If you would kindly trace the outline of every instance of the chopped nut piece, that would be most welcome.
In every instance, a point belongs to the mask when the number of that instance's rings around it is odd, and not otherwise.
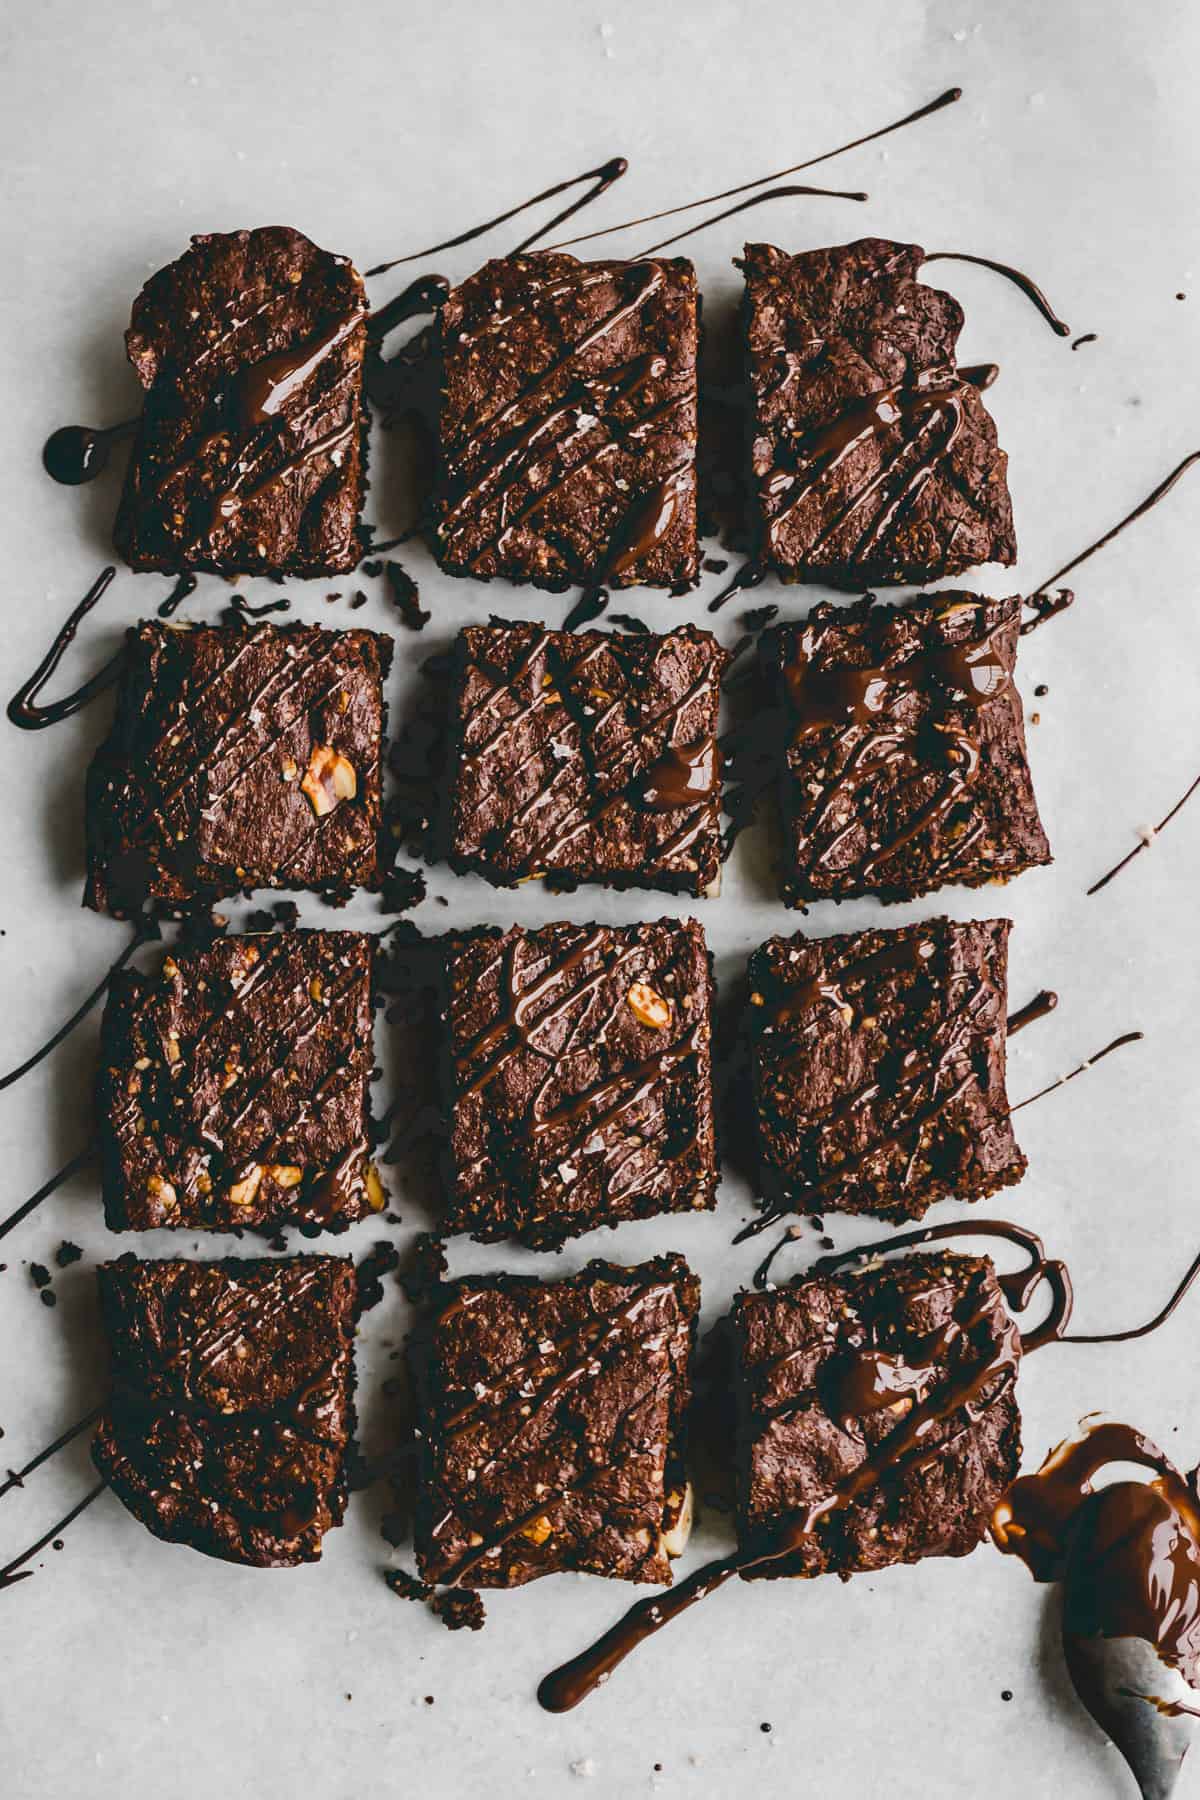
[[[690,1538],[694,1516],[694,1497],[691,1482],[686,1482],[682,1489],[674,1489],[668,1494],[664,1514],[664,1526],[660,1538],[661,1547],[668,1557],[677,1558],[682,1554]]]
[[[520,1535],[536,1546],[543,1544],[552,1534],[552,1523],[546,1515],[542,1514],[521,1530]]]
[[[660,995],[646,983],[636,982],[630,987],[627,997],[627,1003],[637,1019],[645,1026],[658,1030],[665,1029],[671,1022],[671,1006],[669,1001]]]
[[[152,1174],[147,1183],[148,1193],[152,1201],[164,1208],[174,1209],[178,1203],[178,1198],[175,1186],[162,1176]]]
[[[261,1174],[282,1189],[289,1189],[298,1185],[302,1179],[302,1171],[300,1167],[293,1165],[268,1164],[263,1169]]]
[[[373,1163],[368,1163],[365,1172],[365,1183],[368,1200],[375,1211],[382,1211],[386,1204],[387,1196],[377,1169]]]
[[[317,745],[313,749],[306,772],[301,782],[301,787],[319,818],[333,811],[342,800],[351,799],[357,794],[357,776],[354,768],[347,758],[325,745]]]
[[[253,1164],[244,1178],[232,1186],[229,1192],[229,1203],[236,1207],[243,1207],[252,1205],[262,1181],[263,1169],[261,1165]]]

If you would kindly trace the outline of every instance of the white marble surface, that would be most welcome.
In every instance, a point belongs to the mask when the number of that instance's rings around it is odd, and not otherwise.
[[[1196,443],[1199,15],[1183,4],[859,0],[833,9],[726,0],[388,7],[379,0],[40,3],[5,11],[0,146],[6,183],[0,345],[5,694],[12,691],[105,558],[118,475],[70,492],[42,476],[38,449],[53,425],[123,416],[135,397],[120,345],[132,293],[196,231],[289,221],[364,265],[437,239],[554,179],[622,151],[632,171],[589,218],[598,225],[716,189],[820,151],[961,82],[960,106],[828,167],[831,184],[869,187],[870,205],[792,199],[749,217],[750,232],[798,249],[872,232],[1004,257],[1035,271],[1075,330],[1100,336],[1073,354],[1012,291],[978,269],[938,269],[968,307],[963,357],[1003,363],[990,399],[1007,450],[1022,553],[1017,576],[987,571],[978,587],[1030,587],[1116,519]],[[269,1575],[227,1567],[155,1541],[106,1496],[0,1605],[0,1790],[11,1800],[394,1793],[637,1793],[809,1795],[1121,1795],[1130,1788],[1115,1755],[1069,1701],[1042,1592],[992,1550],[867,1579],[729,1589],[662,1636],[575,1714],[550,1719],[533,1702],[539,1674],[616,1617],[631,1595],[601,1580],[561,1577],[492,1601],[484,1634],[453,1637],[383,1587],[382,1496],[360,1496],[317,1567]],[[1012,1000],[1055,986],[1060,1010],[1014,1043],[1010,1090],[1020,1098],[1132,1025],[1147,1038],[1020,1117],[1031,1170],[1006,1206],[1072,1261],[1083,1328],[1117,1326],[1156,1307],[1197,1247],[1196,889],[1200,876],[1200,803],[1102,896],[1084,890],[1182,790],[1200,765],[1197,486],[1185,488],[1087,568],[1074,612],[1027,640],[1021,655],[1034,776],[1057,861],[1000,892],[946,894],[946,911],[1013,916]],[[102,707],[40,737],[5,733],[0,1021],[7,1067],[77,1002],[124,941],[117,926],[79,911],[81,772],[105,721]],[[22,1463],[102,1392],[91,1266],[111,1252],[92,1181],[78,1179],[0,1246],[0,1463]],[[1130,1418],[1187,1460],[1200,1454],[1194,1347],[1199,1296],[1155,1339],[1125,1348],[1047,1350],[1021,1376],[1028,1460],[1094,1408]],[[86,1141],[94,1021],[20,1087],[0,1095],[1,1215]],[[729,1247],[749,1196],[729,1180],[717,1214],[574,1243],[555,1267],[675,1245],[695,1261],[711,1321],[754,1265],[754,1246]],[[652,917],[674,906],[653,895],[506,893],[437,870],[418,923]],[[482,609],[560,618],[564,601],[441,582],[418,550],[410,558],[435,621],[421,640],[402,632],[391,700],[401,709],[419,660]],[[723,978],[786,919],[748,839],[703,915]],[[0,1503],[0,1564],[68,1508],[90,1481],[77,1444]],[[409,1322],[398,1290],[365,1321],[359,1367],[368,1446],[388,1441],[387,1356]],[[80,636],[79,669],[108,653],[123,625],[155,606],[166,584],[124,572]],[[733,300],[740,221],[694,240],[707,305]],[[87,1250],[44,1310],[27,1272],[67,1235]],[[369,513],[385,530],[404,518],[400,477],[380,446]],[[298,617],[348,624],[321,584],[290,584]],[[699,598],[638,597],[652,623],[704,616]],[[818,933],[881,920],[866,902],[812,912]],[[455,1267],[536,1264],[537,1258],[456,1249]],[[710,1516],[689,1556],[726,1546],[726,1522]],[[224,590],[207,578],[185,613],[212,617]],[[399,1241],[431,1221],[401,1192]],[[942,910],[941,898],[883,914],[890,925]],[[356,623],[388,622],[378,583]],[[762,592],[795,616],[816,596]],[[452,277],[472,268],[470,249],[437,260]],[[378,923],[376,903],[362,903],[346,922]]]

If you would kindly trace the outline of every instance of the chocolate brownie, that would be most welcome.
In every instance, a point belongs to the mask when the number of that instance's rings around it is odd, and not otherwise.
[[[265,572],[309,576],[351,571],[363,553],[358,528],[365,482],[365,416],[362,405],[362,371],[368,304],[361,279],[347,258],[327,254],[294,229],[274,228],[193,237],[191,249],[150,279],[134,304],[126,351],[146,394],[115,529],[116,546],[135,570],[206,569],[228,575]]]
[[[511,1236],[536,1247],[553,1247],[572,1235],[632,1218],[713,1207],[717,1182],[711,1060],[712,979],[703,931],[696,922],[662,921],[625,927],[555,924],[538,930],[483,934],[453,945],[447,961],[451,1166],[443,1228],[488,1241]]]
[[[384,1193],[370,1162],[371,983],[373,938],[350,932],[296,931],[268,937],[219,938],[203,949],[177,950],[153,977],[121,970],[111,980],[102,1030],[98,1107],[107,1224],[116,1231],[176,1227],[217,1229],[297,1223],[320,1229],[340,1229],[383,1206]]]
[[[442,566],[454,575],[517,580],[558,587],[574,582],[666,586],[693,581],[698,571],[696,484],[698,301],[694,268],[685,259],[583,263],[566,254],[541,253],[493,260],[451,293],[440,315],[444,378],[440,431],[440,469],[434,500],[437,550]]]
[[[926,253],[916,246],[866,238],[850,245],[792,255],[766,244],[748,244],[744,252],[746,373],[753,406],[750,457],[760,563],[785,578],[850,587],[940,580],[986,562],[1013,564],[1017,553],[1003,451],[974,381],[993,372],[957,369],[955,351],[964,316],[957,300],[916,280]]]
[[[551,1283],[508,1275],[465,1278],[442,1289],[436,1314],[409,1346],[420,1429],[420,1483],[415,1522],[416,1552],[425,1579],[471,1587],[512,1587],[553,1571],[575,1570],[646,1583],[670,1582],[670,1558],[680,1553],[690,1525],[690,1500],[682,1470],[684,1420],[690,1397],[689,1365],[700,1287],[681,1257],[668,1255],[630,1269],[595,1260],[576,1276]]]
[[[464,629],[459,635],[453,724],[455,743],[450,835],[452,860],[459,870],[476,870],[500,886],[546,873],[701,894],[718,882],[721,860],[721,781],[716,729],[721,680],[728,656],[712,635],[689,626],[660,637],[554,632],[533,624],[503,623]]]
[[[182,905],[258,887],[327,890],[342,899],[355,887],[378,888],[382,879],[379,845],[381,818],[382,681],[391,659],[391,638],[366,631],[329,631],[307,626],[189,627],[144,623],[130,631],[113,730],[90,767],[87,794],[88,876],[85,904],[118,915],[136,910],[149,898]]]
[[[354,1425],[355,1275],[350,1260],[319,1255],[268,1261],[142,1261],[129,1254],[98,1269],[101,1304],[110,1344],[113,1387],[92,1448],[96,1465],[120,1500],[155,1535],[227,1560],[262,1567],[288,1566],[320,1558],[323,1533],[343,1520],[347,1491],[345,1453]]]
[[[789,903],[872,894],[886,902],[916,897],[951,882],[977,887],[1052,860],[1035,801],[1027,759],[1022,708],[1014,674],[1022,602],[950,591],[892,607],[868,597],[845,608],[821,603],[803,623],[775,627],[760,638],[760,658],[780,731],[779,758],[784,837],[783,897]]]
[[[1021,1421],[1015,1391],[1021,1344],[988,1258],[945,1253],[915,1255],[858,1273],[810,1273],[774,1290],[739,1295],[733,1313],[739,1416],[737,1445],[739,1542],[743,1551],[766,1547],[800,1516],[814,1519],[798,1550],[745,1571],[749,1577],[850,1575],[934,1555],[965,1556],[985,1537],[993,1509],[1018,1474]]]
[[[959,923],[943,918],[895,931],[874,930],[828,938],[773,937],[751,957],[749,1023],[756,1122],[763,1193],[773,1210],[859,1212],[893,1219],[918,1218],[940,1197],[979,1200],[1020,1179],[1027,1163],[1014,1138],[1006,1089],[1007,919]]]

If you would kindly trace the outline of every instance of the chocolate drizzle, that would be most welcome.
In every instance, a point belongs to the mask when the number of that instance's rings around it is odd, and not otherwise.
[[[75,1506],[32,1545],[0,1570],[0,1591],[32,1576],[33,1570],[25,1567],[37,1554],[60,1535],[107,1488],[108,1483],[102,1480]]]
[[[708,610],[713,613],[717,612],[731,599],[743,592],[751,590],[761,584],[765,578],[767,571],[753,560],[748,559],[736,572],[726,587],[719,592],[708,604]]]
[[[141,419],[135,418],[108,428],[99,429],[83,426],[68,426],[56,430],[45,443],[42,454],[43,465],[53,480],[64,485],[80,485],[96,479],[107,466],[113,445],[136,434]]]
[[[24,730],[43,729],[78,712],[98,694],[116,683],[125,665],[124,647],[77,689],[61,699],[46,705],[38,704],[38,697],[48,680],[52,677],[77,633],[80,623],[104,595],[116,574],[115,565],[106,567],[64,623],[39,665],[8,703],[7,715],[11,723]]]
[[[788,184],[754,194],[731,207],[705,219],[636,253],[634,260],[650,256],[665,248],[738,214],[769,201],[787,197],[814,196],[840,198],[857,202],[866,202],[871,197],[864,191],[831,190],[827,188],[797,184]]]
[[[1045,1017],[1057,1007],[1058,995],[1050,990],[1042,990],[1029,1002],[1010,1016],[1007,1021],[1007,1035],[1011,1037],[1029,1025]]]
[[[1200,776],[1196,776],[1183,795],[1170,809],[1158,823],[1141,834],[1137,845],[1090,887],[1086,891],[1088,896],[1094,895],[1105,887],[1151,844],[1187,803],[1200,786]]]
[[[178,580],[168,596],[161,602],[157,610],[159,617],[165,619],[171,617],[182,603],[194,592],[198,584],[195,574],[186,571],[179,576]]]
[[[1116,1050],[1143,1039],[1144,1035],[1139,1029],[1119,1035],[1097,1052],[1070,1071],[1010,1108],[1014,1113],[1055,1091],[1088,1070]]]
[[[15,1488],[23,1487],[25,1479],[92,1425],[100,1415],[103,1407],[97,1406],[66,1430],[22,1467],[18,1470],[9,1471],[7,1479],[0,1484],[0,1497]]]
[[[0,1238],[6,1236],[45,1199],[97,1157],[97,1148],[93,1145],[88,1145],[42,1185],[34,1194],[0,1222]]]
[[[962,253],[934,252],[926,256],[925,261],[952,260],[988,268],[1014,284],[1029,300],[1058,337],[1070,336],[1070,327],[1058,317],[1040,286],[1029,276],[1013,266],[984,257]]]

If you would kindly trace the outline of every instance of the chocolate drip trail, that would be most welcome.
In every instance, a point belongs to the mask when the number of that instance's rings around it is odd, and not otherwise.
[[[0,1092],[12,1086],[48,1056],[75,1028],[88,1014],[105,994],[114,975],[125,966],[131,957],[142,944],[159,936],[158,925],[150,921],[143,921],[129,944],[108,970],[102,979],[75,1011],[29,1058],[0,1078]]]
[[[1040,286],[1028,275],[1013,266],[985,257],[965,253],[945,252],[933,252],[924,259],[926,263],[942,260],[952,260],[988,268],[1013,283],[1030,301],[1059,337],[1070,336],[1070,328],[1055,312]]]
[[[179,577],[171,592],[160,604],[157,610],[159,618],[167,619],[174,615],[178,608],[195,590],[198,584],[196,575],[185,571]]]
[[[76,690],[59,700],[44,706],[38,703],[38,695],[57,669],[66,651],[75,638],[80,623],[104,595],[116,574],[115,565],[106,567],[64,623],[38,667],[7,704],[7,715],[11,723],[25,730],[43,729],[81,710],[90,700],[116,682],[124,665],[124,647]]]
[[[1056,584],[1120,535],[1124,530],[1160,502],[1191,467],[1200,462],[1200,450],[1190,453],[1129,513],[1112,528],[1055,572],[1028,597],[1027,604],[1034,608],[1035,616],[1021,625],[1021,634],[1026,635],[1070,605],[1073,597],[1068,589],[1056,589]]]
[[[7,1479],[0,1486],[0,1497],[14,1488],[23,1487],[25,1479],[92,1425],[99,1417],[103,1408],[99,1405],[61,1434],[20,1469],[9,1472]]]
[[[135,434],[141,419],[135,418],[108,428],[99,429],[83,426],[68,426],[56,430],[45,443],[42,454],[43,464],[47,472],[55,481],[65,485],[79,485],[94,480],[107,467],[113,445]]]
[[[32,1576],[34,1571],[23,1566],[63,1532],[73,1521],[106,1490],[108,1483],[102,1480],[74,1507],[24,1552],[0,1569],[0,1590]]]
[[[952,87],[929,102],[901,118],[833,149],[788,167],[719,192],[706,195],[694,200],[547,246],[553,250],[559,250],[704,206],[717,203],[771,183],[778,182],[901,129],[945,108],[962,97],[962,88]]]
[[[1144,1035],[1139,1029],[1121,1034],[1092,1056],[1086,1059],[1070,1071],[1010,1108],[1010,1112],[1014,1113],[1055,1091],[1088,1070],[1101,1060],[1120,1048],[1143,1039]]]
[[[585,193],[569,204],[510,251],[509,255],[519,255],[547,233],[595,201],[627,172],[628,164],[624,157],[615,157],[600,165],[555,184],[501,213],[448,239],[420,251],[392,259],[376,265],[366,271],[367,279],[391,269],[471,242],[533,207],[585,182],[593,184]]]
[[[1029,1002],[1007,1019],[1007,1035],[1011,1037],[1029,1025],[1047,1016],[1058,1006],[1058,995],[1050,990],[1042,990]]]
[[[48,1197],[96,1157],[97,1151],[95,1145],[88,1145],[65,1165],[5,1219],[0,1222],[0,1238],[4,1237]]]
[[[765,578],[766,570],[752,560],[748,560],[735,573],[728,585],[717,594],[708,604],[708,610],[712,613],[717,612],[731,599],[740,593],[751,590],[759,585]]]
[[[1157,824],[1144,832],[1136,846],[1087,890],[1087,896],[1094,895],[1105,887],[1150,845],[1183,808],[1200,786],[1200,776],[1196,776],[1183,795]]]
[[[636,253],[633,260],[640,260],[724,220],[769,201],[786,197],[807,196],[835,197],[857,202],[866,202],[870,196],[864,191],[833,190],[828,188],[796,184],[789,184],[771,188],[742,200],[733,206],[711,216]]]

